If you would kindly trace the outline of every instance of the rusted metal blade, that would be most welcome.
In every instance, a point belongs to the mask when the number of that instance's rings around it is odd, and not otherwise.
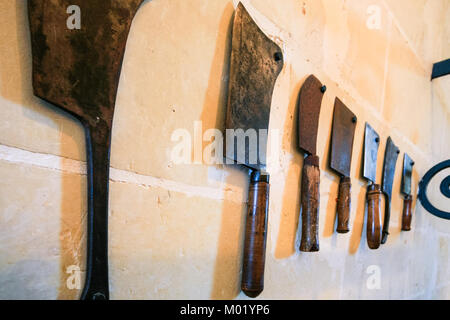
[[[412,195],[411,194],[411,189],[412,173],[413,167],[415,163],[414,162],[409,156],[409,155],[405,153],[404,155],[403,166],[402,180],[401,187],[401,192],[406,196]]]
[[[400,152],[399,148],[395,145],[391,137],[388,137],[385,153],[384,163],[383,167],[382,190],[385,197],[385,213],[381,243],[384,244],[386,243],[389,233],[390,214],[391,208],[392,190],[394,177],[395,173],[396,163]]]
[[[35,95],[66,110],[82,120],[96,125],[100,121],[109,126],[112,119],[122,60],[131,23],[136,12],[143,0],[130,0],[102,1],[101,5],[95,1],[87,0],[55,0],[51,1],[37,0],[29,0],[29,17],[31,33],[33,58],[33,86]],[[69,29],[68,24],[68,8],[75,5],[80,8],[80,29]]]
[[[391,137],[388,137],[385,154],[384,161],[382,181],[382,191],[391,198],[392,194],[392,189],[395,172],[396,164],[400,151],[398,147],[394,143]]]
[[[316,147],[319,117],[323,96],[326,88],[314,75],[310,75],[306,80],[300,91],[299,98],[299,113],[298,124],[299,146],[301,150],[311,155],[316,155]]]
[[[259,170],[266,167],[267,131],[265,135],[258,130],[268,130],[273,90],[277,78],[283,67],[283,56],[280,48],[262,32],[241,3],[239,3],[235,13],[232,37],[232,47],[230,67],[228,102],[226,118],[227,140],[225,151],[226,158]],[[235,130],[235,134],[240,129],[249,134],[248,143],[243,142],[235,136],[229,136],[229,129]],[[256,133],[256,141],[254,138]]]
[[[330,167],[342,176],[346,177],[350,177],[350,171],[352,155],[353,143],[357,120],[357,118],[353,112],[345,106],[343,102],[338,98],[336,98],[335,103],[333,120],[330,162]]]
[[[375,183],[376,179],[377,158],[379,146],[380,139],[378,133],[366,122],[365,132],[364,149],[364,160],[363,177],[374,183]]]
[[[116,96],[126,43],[132,20],[143,0],[105,0],[100,3],[89,0],[28,0],[28,8],[33,58],[33,87],[35,95],[70,113],[80,120],[85,128],[87,153],[88,211],[86,279],[85,286],[81,295],[82,299],[109,299],[108,262],[108,195],[111,130]],[[80,23],[70,24],[71,19],[79,19]]]

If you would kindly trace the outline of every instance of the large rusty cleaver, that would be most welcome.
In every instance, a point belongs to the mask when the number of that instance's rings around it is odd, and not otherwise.
[[[393,183],[395,174],[396,163],[400,152],[399,148],[395,145],[391,137],[388,137],[386,146],[384,162],[383,168],[382,185],[382,191],[385,198],[385,211],[381,243],[384,244],[386,243],[389,233],[389,228],[391,205]]]
[[[232,35],[232,45],[228,99],[226,119],[226,136],[225,155],[228,160],[243,165],[250,169],[251,175],[249,189],[245,236],[242,279],[241,288],[248,297],[257,297],[264,289],[264,274],[269,195],[269,176],[266,172],[267,131],[268,129],[272,96],[275,82],[283,66],[283,56],[280,48],[261,31],[240,2],[235,13]]]
[[[345,233],[349,232],[349,224],[351,200],[351,184],[350,171],[355,130],[356,128],[357,118],[353,112],[345,106],[345,104],[337,97],[335,101],[333,120],[330,161],[331,168],[340,175],[340,180],[337,203],[337,233]]]
[[[380,140],[379,136],[373,128],[366,122],[364,144],[363,173],[363,177],[367,179],[369,182],[367,194],[367,242],[370,249],[378,249],[381,243],[381,221],[380,202],[382,193],[380,185],[375,183],[376,181],[376,173],[378,152]]]
[[[316,154],[316,149],[319,118],[322,101],[326,88],[314,75],[310,75],[305,81],[299,93],[299,107],[298,132],[299,148],[307,155],[304,161],[304,165],[302,170],[301,193],[301,202],[302,232],[300,250],[306,252],[314,252],[319,251],[319,189],[320,179],[319,158]]]
[[[108,270],[108,190],[110,141],[115,101],[126,43],[132,20],[143,0],[122,0],[97,2],[88,0],[28,0],[28,7],[33,59],[33,87],[35,95],[66,111],[81,121],[85,129],[87,154],[88,198],[88,219],[86,280],[81,299],[109,299]],[[67,23],[69,7],[74,5],[80,7],[81,29],[70,29]]]
[[[415,164],[408,154],[404,153],[403,167],[401,187],[401,192],[404,197],[404,203],[402,217],[402,231],[411,231],[412,209],[412,203],[413,199],[411,193],[411,189],[412,173],[414,164]]]

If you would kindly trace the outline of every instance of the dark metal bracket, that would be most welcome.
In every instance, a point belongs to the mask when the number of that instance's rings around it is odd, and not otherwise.
[[[450,73],[450,59],[448,59],[434,64],[433,67],[432,75],[431,80],[444,76],[449,75]]]
[[[446,160],[438,164],[432,168],[426,173],[422,179],[419,184],[419,193],[418,197],[423,207],[429,212],[437,217],[445,219],[450,220],[450,212],[446,212],[438,209],[431,204],[427,197],[426,193],[428,185],[431,180],[434,176],[440,172],[445,169],[450,168],[450,160]],[[450,198],[450,175],[441,181],[440,187],[440,191],[445,197]]]

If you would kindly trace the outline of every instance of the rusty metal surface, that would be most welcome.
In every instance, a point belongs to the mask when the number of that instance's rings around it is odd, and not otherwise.
[[[379,143],[380,141],[378,133],[366,122],[365,132],[364,145],[364,152],[363,177],[374,183],[375,183],[376,179],[377,155],[378,155]]]
[[[28,9],[33,59],[33,87],[35,95],[74,115],[84,125],[86,136],[88,183],[88,216],[86,280],[81,299],[109,299],[108,274],[108,234],[107,230],[108,204],[109,157],[112,122],[121,66],[131,22],[143,0],[106,0],[99,2],[87,0],[28,0]],[[81,29],[69,29],[67,25],[68,14],[67,8],[75,4],[81,9]]]
[[[112,119],[122,60],[132,19],[142,0],[103,0],[101,4],[88,0],[56,0],[52,1],[36,0],[30,0],[28,3],[33,55],[33,88],[36,95],[68,111],[81,119],[98,126],[98,116],[109,127]],[[72,5],[78,5],[81,10],[81,30],[69,30],[66,24],[68,16],[66,9]]]
[[[414,162],[409,156],[409,155],[405,153],[404,155],[403,164],[402,178],[401,187],[401,192],[406,196],[407,196],[411,195],[411,191],[412,173]]]
[[[257,131],[261,129],[268,129],[273,90],[277,78],[283,67],[283,58],[281,49],[261,31],[240,2],[235,13],[232,35],[232,47],[230,67],[230,74],[227,111],[225,129],[241,129],[245,131],[252,129]],[[267,151],[267,141],[258,137],[257,146],[247,144],[245,150],[245,159],[238,157],[237,144],[236,140],[233,148],[225,146],[225,157],[258,170],[265,168],[265,155]],[[253,161],[249,158],[250,148],[257,149],[257,161]]]
[[[344,177],[349,177],[350,173],[354,136],[356,127],[357,119],[354,113],[349,109],[345,105],[339,98],[336,98],[335,103],[333,120],[330,162],[330,167]]]
[[[314,75],[310,75],[306,80],[300,91],[299,98],[298,136],[300,149],[308,154],[312,155],[316,155],[316,150],[318,126],[320,111],[325,88],[319,80]]]
[[[382,191],[390,197],[392,196],[392,191],[393,183],[395,172],[397,159],[400,152],[399,148],[395,145],[391,137],[388,137],[387,142],[384,160],[383,172],[382,181]]]
[[[382,186],[382,191],[385,198],[385,214],[384,218],[382,244],[386,243],[389,233],[389,228],[391,208],[392,190],[395,173],[397,159],[400,152],[399,148],[395,145],[391,137],[388,137],[385,153],[384,163],[383,167]]]

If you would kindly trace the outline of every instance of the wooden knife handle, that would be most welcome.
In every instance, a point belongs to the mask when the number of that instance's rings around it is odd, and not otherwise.
[[[269,175],[263,175],[258,171],[254,171],[251,176],[248,198],[248,204],[245,235],[243,265],[243,270],[241,288],[246,295],[253,298],[257,297],[264,290],[264,271],[265,263],[266,241],[270,185],[269,184]]]
[[[350,177],[342,177],[340,181],[339,188],[337,203],[337,212],[338,222],[336,231],[339,233],[349,233],[349,223],[351,200],[351,181]]]
[[[95,128],[85,124],[87,157],[88,203],[87,226],[88,230],[87,235],[87,253],[86,276],[85,284],[81,297],[82,300],[109,300],[108,263],[108,202],[109,168],[110,138],[111,132],[107,125],[100,121]]]
[[[367,231],[367,242],[370,249],[378,249],[381,243],[381,219],[380,202],[382,193],[379,185],[373,184],[368,187],[367,199],[368,203]]]
[[[302,227],[302,234],[300,247],[300,251],[307,252],[315,252],[319,251],[319,190],[320,180],[319,157],[317,156],[310,155],[305,159],[302,173],[301,192]]]
[[[402,231],[409,231],[411,230],[412,210],[412,197],[413,196],[409,195],[405,197],[404,202],[403,212],[402,219]]]

